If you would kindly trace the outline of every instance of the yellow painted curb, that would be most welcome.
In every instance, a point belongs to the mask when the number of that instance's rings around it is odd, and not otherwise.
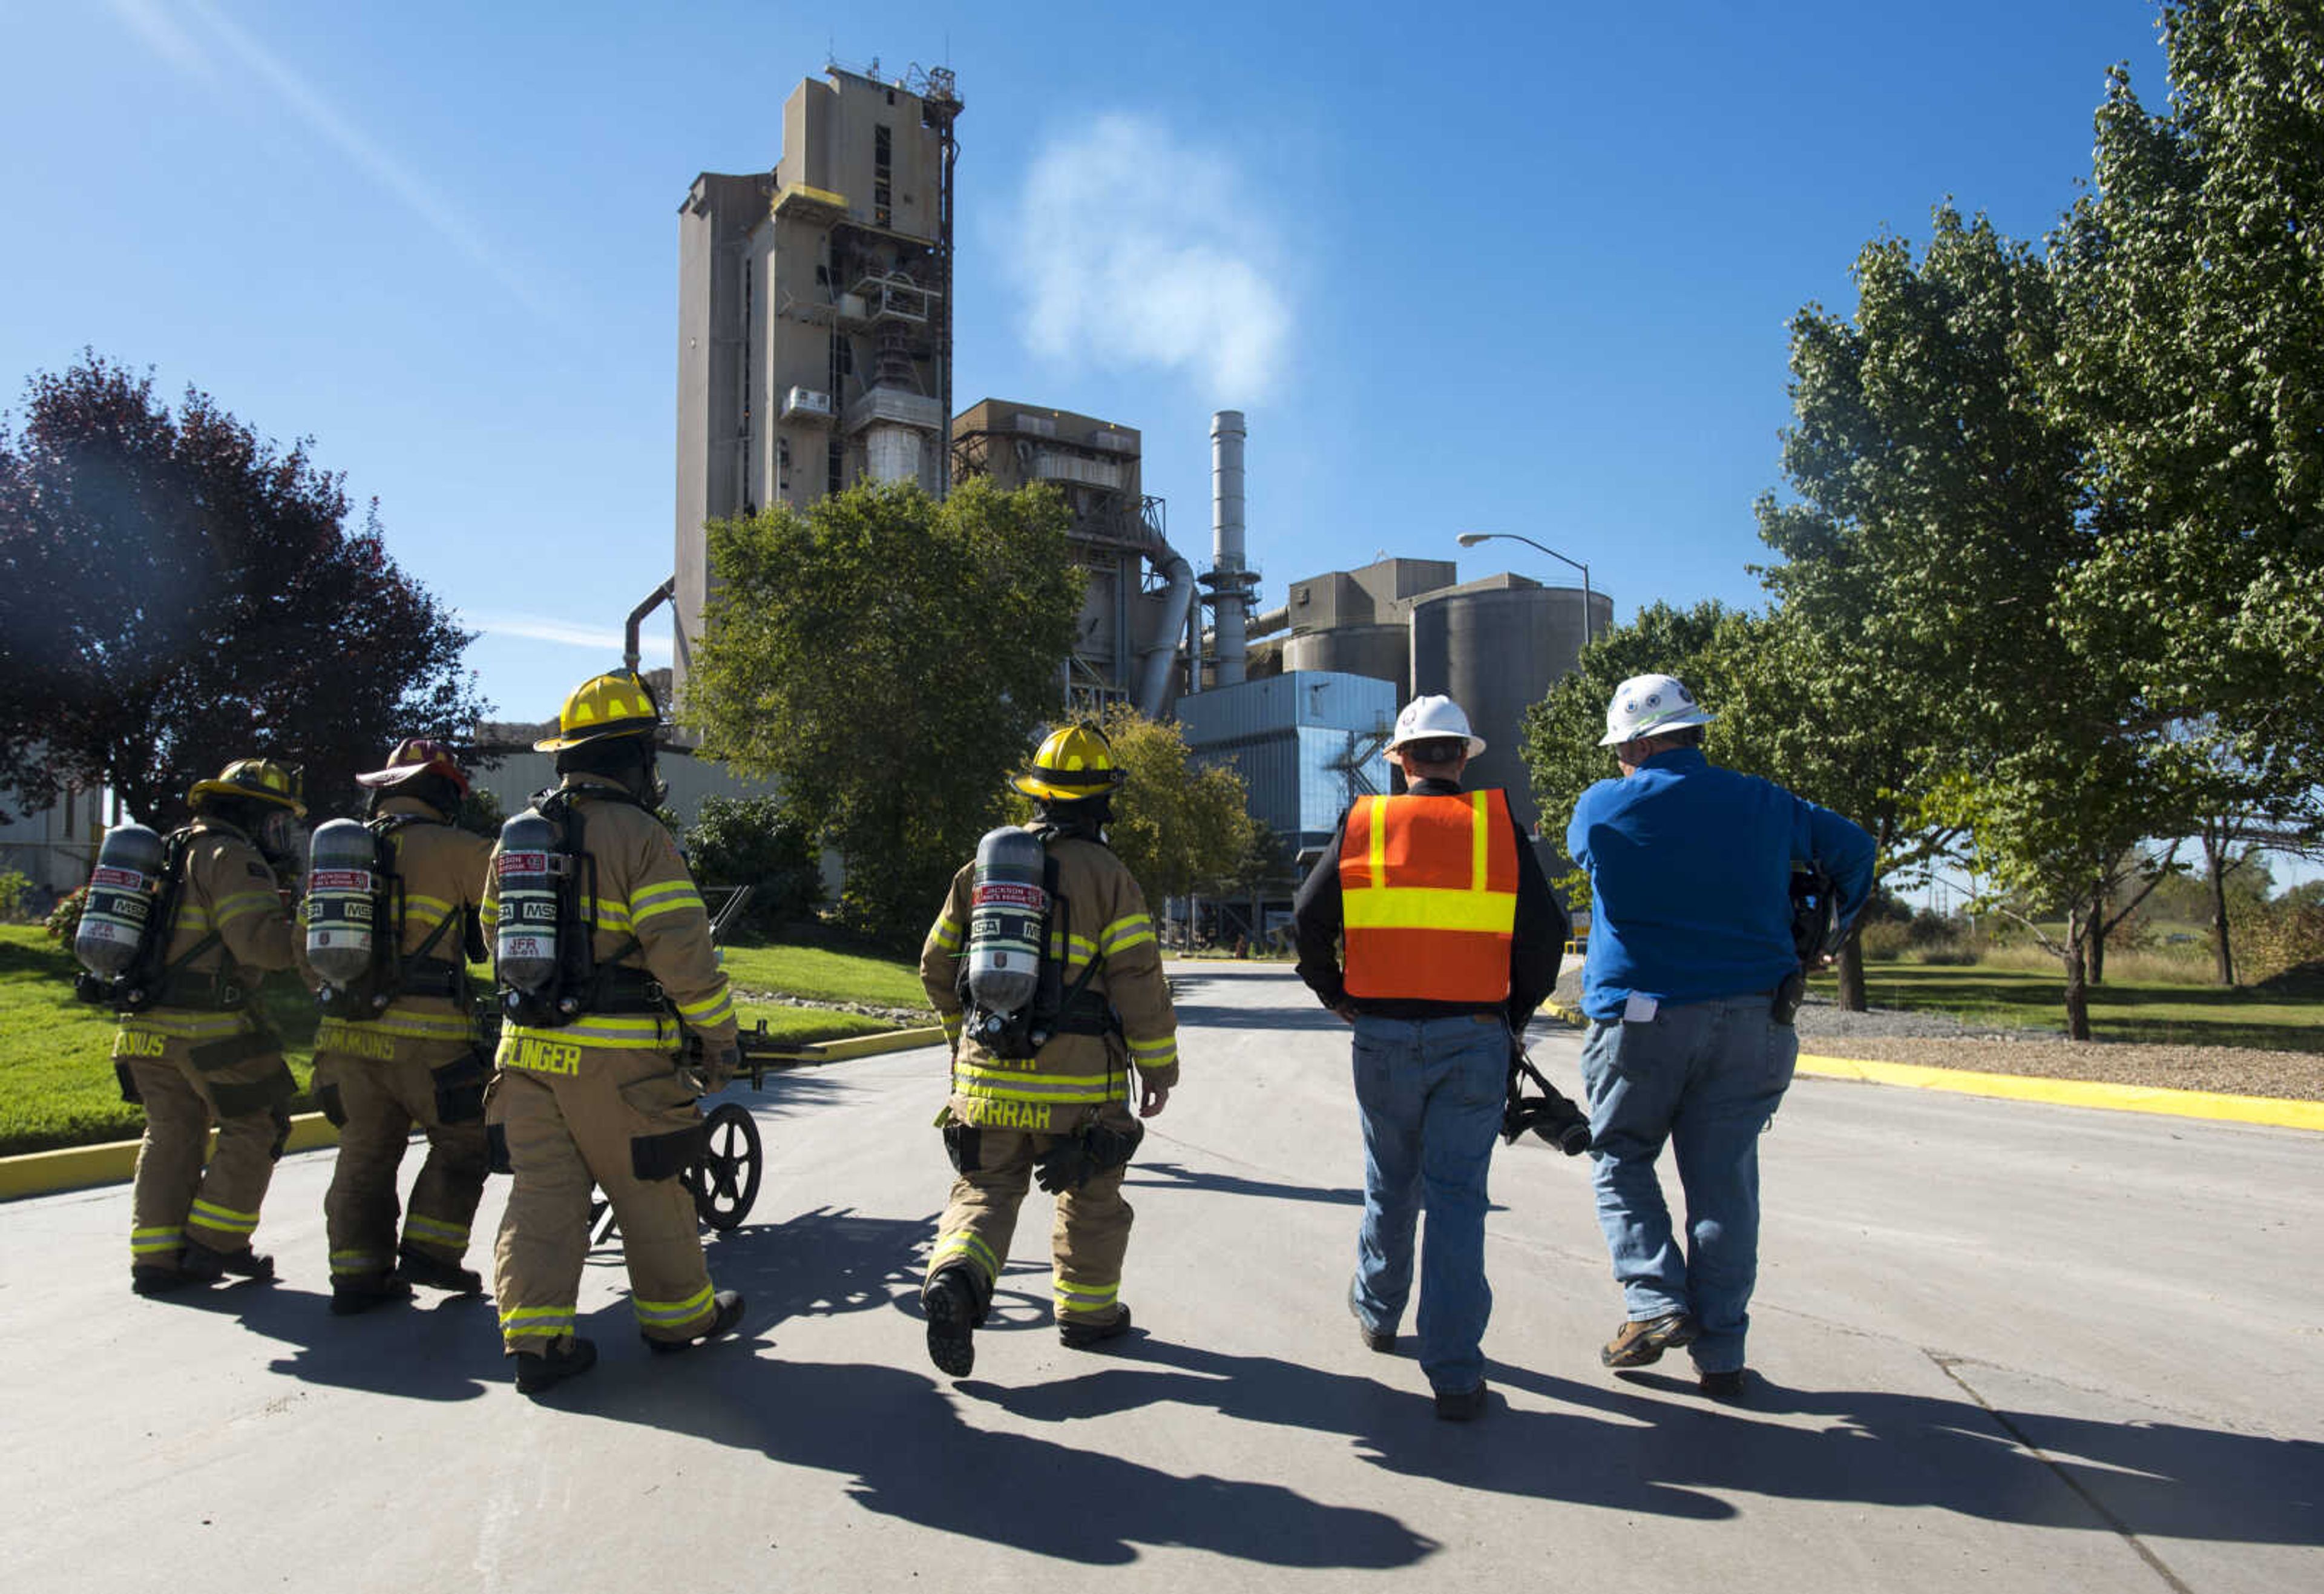
[[[2324,1132],[2324,1102],[2261,1098],[2151,1087],[1982,1072],[1874,1061],[1857,1061],[1802,1054],[1797,1061],[1800,1074],[2050,1104],[2246,1123]]]
[[[140,1141],[131,1140],[0,1157],[0,1200],[125,1182],[131,1178]],[[806,1048],[824,1062],[844,1061],[942,1043],[945,1036],[941,1027],[930,1026],[815,1043]],[[285,1151],[301,1151],[335,1144],[338,1133],[320,1113],[294,1116]]]
[[[128,1181],[131,1176],[140,1142],[134,1140],[24,1154],[0,1158],[0,1200]],[[336,1143],[337,1132],[320,1113],[294,1116],[285,1151],[305,1150]]]

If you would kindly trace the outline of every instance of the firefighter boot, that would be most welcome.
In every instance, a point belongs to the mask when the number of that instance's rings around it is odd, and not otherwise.
[[[182,1254],[181,1271],[189,1281],[214,1284],[229,1275],[271,1283],[277,1277],[272,1256],[256,1253],[247,1245],[233,1252],[222,1252],[198,1243],[189,1242]]]
[[[922,1297],[927,1323],[927,1343],[930,1358],[939,1370],[955,1378],[965,1377],[973,1372],[974,1358],[973,1331],[978,1312],[973,1286],[964,1268],[948,1267],[937,1271],[927,1282]]]
[[[462,1267],[407,1244],[400,1248],[397,1272],[410,1283],[444,1291],[456,1295],[475,1296],[483,1293],[483,1281],[478,1271]]]
[[[567,1336],[551,1343],[547,1352],[515,1352],[515,1388],[521,1393],[536,1396],[565,1380],[584,1374],[595,1365],[597,1358],[593,1341],[577,1336]]]
[[[132,1267],[132,1290],[137,1295],[152,1297],[176,1292],[198,1282],[175,1265],[137,1264]]]
[[[1131,1313],[1127,1304],[1121,1304],[1111,1318],[1093,1325],[1070,1320],[1059,1324],[1059,1338],[1065,1347],[1076,1349],[1092,1349],[1107,1341],[1120,1338],[1128,1333],[1131,1326]]]
[[[335,1274],[329,1310],[334,1315],[353,1316],[386,1305],[410,1301],[413,1293],[411,1286],[391,1269],[371,1273]]]
[[[652,1352],[666,1355],[682,1353],[709,1340],[723,1337],[733,1331],[744,1313],[746,1301],[740,1292],[720,1290],[712,1297],[715,1313],[711,1322],[698,1334],[688,1339],[674,1340],[658,1339],[641,1334]]]

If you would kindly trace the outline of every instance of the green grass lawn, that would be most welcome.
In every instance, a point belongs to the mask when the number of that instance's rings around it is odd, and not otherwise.
[[[917,963],[798,945],[724,948],[724,966],[733,982],[749,989],[779,992],[812,999],[853,1001],[900,1008],[927,1010],[927,999],[918,976]]]
[[[2265,1000],[2244,992],[2199,983],[2110,980],[2089,990],[2091,1029],[2096,1039],[2168,1044],[2212,1045],[2324,1052],[2324,1001]],[[1929,966],[1908,962],[1876,962],[1867,964],[1868,1000],[1875,1006],[1939,1011],[1995,1027],[2064,1029],[2063,974],[2005,968]],[[1823,996],[1831,994],[1833,979],[1828,973],[1811,983]]]
[[[75,962],[37,926],[0,926],[0,1155],[133,1137],[143,1129],[142,1109],[121,1101],[109,1059],[115,1021],[109,1013],[75,1000],[70,983]],[[729,974],[742,986],[828,1000],[850,999],[899,1006],[925,1005],[916,975],[909,965],[795,948],[736,949],[728,953]],[[798,1043],[885,1031],[893,1025],[864,1015],[745,1002],[739,1007],[745,1024],[764,1018],[770,1035]],[[316,1018],[311,1001],[293,981],[269,981],[269,1014],[284,1037],[288,1060],[304,1089]],[[488,968],[471,970],[488,982]]]

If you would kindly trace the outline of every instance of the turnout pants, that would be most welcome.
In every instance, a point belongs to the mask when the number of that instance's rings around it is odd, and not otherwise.
[[[219,1056],[203,1044],[172,1038],[161,1044],[158,1055],[126,1055],[126,1048],[148,1038],[124,1032],[115,1052],[147,1116],[134,1172],[132,1265],[176,1269],[183,1246],[195,1243],[221,1253],[235,1253],[252,1245],[263,1201],[290,1125],[286,1106],[296,1087],[279,1050],[268,1040],[252,1036],[246,1043],[264,1048],[208,1068],[198,1059]],[[212,1122],[218,1127],[216,1149],[204,1163]]]
[[[457,1085],[440,1091],[435,1070],[474,1054],[469,1043],[363,1033],[364,1052],[333,1048],[317,1053],[313,1080],[315,1093],[340,1126],[339,1149],[325,1202],[331,1272],[336,1279],[379,1274],[396,1264],[400,1215],[402,1246],[456,1266],[462,1262],[487,1175],[487,1144],[481,1101],[482,1071],[464,1101]],[[429,1150],[414,1183],[407,1213],[398,1199],[398,1174],[415,1125],[426,1136]]]
[[[954,1135],[964,1146],[929,1265],[929,1277],[948,1267],[964,1267],[972,1282],[978,1321],[982,1321],[1009,1254],[1019,1207],[1032,1181],[1035,1162],[1059,1136],[981,1126],[966,1135]],[[1079,1189],[1057,1195],[1051,1237],[1056,1317],[1059,1323],[1107,1324],[1119,1316],[1121,1271],[1135,1213],[1120,1193],[1127,1165],[1093,1175]],[[1115,1101],[1096,1110],[1096,1121],[1126,1130],[1135,1124],[1125,1105]],[[957,1096],[951,1102],[954,1125],[964,1126],[978,1103]]]
[[[576,1330],[577,1293],[588,1245],[590,1192],[593,1183],[605,1193],[618,1221],[637,1321],[648,1339],[691,1340],[714,1321],[715,1307],[692,1197],[680,1174],[700,1154],[703,1120],[690,1090],[675,1074],[669,1052],[555,1045],[537,1049],[558,1062],[557,1071],[503,1063],[488,1093],[487,1123],[504,1144],[513,1182],[495,1246],[495,1293],[505,1352],[543,1352]]]

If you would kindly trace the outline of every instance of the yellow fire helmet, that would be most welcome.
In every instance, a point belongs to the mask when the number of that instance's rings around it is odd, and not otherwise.
[[[582,683],[566,700],[559,712],[559,735],[535,742],[535,751],[558,752],[586,743],[625,736],[652,736],[660,726],[658,705],[647,683],[635,674],[622,671],[598,675]]]
[[[216,779],[196,782],[189,791],[189,802],[198,803],[206,797],[251,797],[288,810],[296,817],[303,817],[307,811],[300,796],[300,773],[292,766],[269,759],[244,759],[228,764]]]
[[[1073,726],[1053,732],[1036,753],[1033,769],[1012,782],[1018,791],[1033,798],[1056,802],[1071,802],[1100,796],[1120,788],[1127,774],[1117,765],[1109,742],[1102,732],[1091,727]]]

